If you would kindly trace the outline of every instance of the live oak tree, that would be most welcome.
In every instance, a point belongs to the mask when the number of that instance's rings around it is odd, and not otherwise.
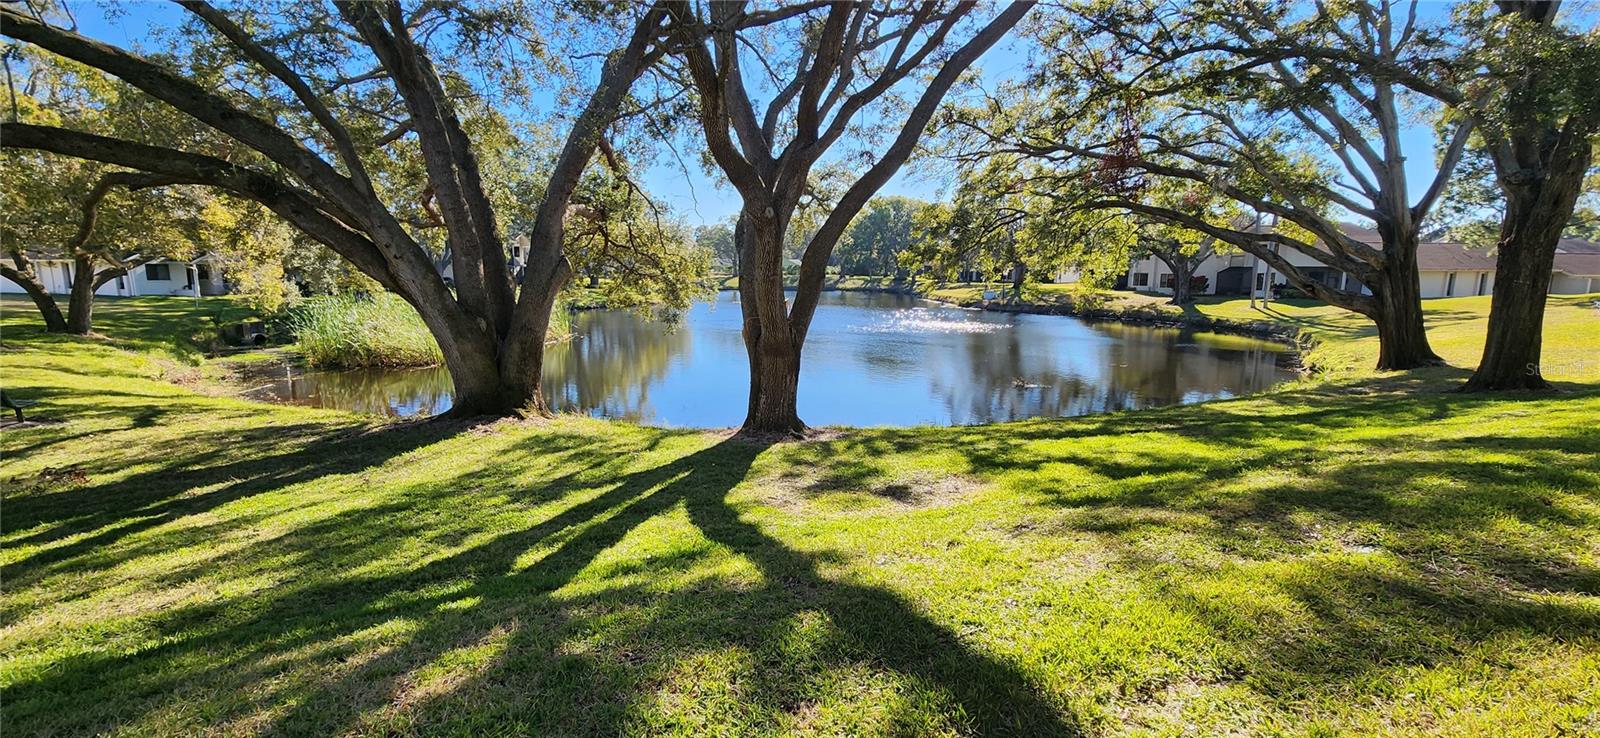
[[[39,310],[48,332],[89,334],[96,290],[147,262],[170,256],[194,256],[203,240],[209,201],[203,192],[177,191],[171,179],[139,172],[113,171],[55,155],[4,156],[0,181],[0,245],[10,263],[0,262],[0,275],[23,288]],[[40,273],[36,258],[70,262],[69,299],[65,314]]]
[[[1466,146],[1471,123],[1461,121],[1446,130],[1438,154],[1438,171],[1421,193],[1413,194],[1406,177],[1403,127],[1411,110],[1390,70],[1407,66],[1424,47],[1417,39],[1417,18],[1389,2],[1320,4],[1309,9],[1290,3],[1162,3],[1148,4],[1101,3],[1077,14],[1052,16],[1037,35],[1047,53],[1035,76],[979,110],[966,124],[991,150],[1026,155],[1055,171],[1063,187],[1091,187],[1103,193],[1097,204],[1184,226],[1256,255],[1297,287],[1318,298],[1369,317],[1378,326],[1380,369],[1406,369],[1439,362],[1424,332],[1416,254],[1422,228]],[[1271,233],[1211,222],[1139,199],[1143,187],[1162,180],[1177,180],[1214,189],[1246,209],[1275,219],[1283,226]],[[1355,288],[1326,284],[1285,258],[1290,250],[1359,281]],[[1382,240],[1377,248],[1354,239],[1341,228],[1342,217],[1371,220]]]
[[[736,274],[739,267],[739,253],[734,237],[736,217],[728,221],[699,226],[694,229],[694,239],[697,246],[709,254],[718,262],[732,267]]]
[[[958,186],[949,207],[928,209],[918,220],[944,237],[929,240],[913,258],[942,266],[945,274],[961,265],[980,265],[988,271],[1010,270],[1016,291],[1026,271],[1050,273],[1072,267],[1086,286],[1106,286],[1118,274],[1127,274],[1130,260],[1151,256],[1166,264],[1173,275],[1173,304],[1191,303],[1194,273],[1207,258],[1234,250],[1215,237],[1165,219],[1130,211],[1121,205],[1129,199],[1220,228],[1233,228],[1245,222],[1239,203],[1213,188],[1178,179],[1141,184],[1136,192],[1115,182],[1108,188],[1062,176],[1059,170],[1029,155],[1012,152],[963,153],[958,143],[951,156],[958,162]],[[958,121],[972,112],[955,111],[953,119]]]
[[[1144,223],[1136,232],[1135,257],[1151,256],[1166,264],[1173,277],[1171,304],[1180,305],[1194,302],[1195,272],[1204,261],[1215,254],[1216,239],[1202,234],[1183,235],[1183,229],[1174,230],[1171,226],[1160,222]]]
[[[567,219],[566,248],[574,272],[587,277],[587,288],[601,292],[608,307],[641,307],[686,308],[698,294],[709,269],[709,254],[695,247],[690,230],[664,212],[626,176],[626,172],[603,170],[587,174]]]
[[[182,187],[184,178],[124,170],[98,163],[31,150],[7,149],[0,153],[0,250],[5,251],[0,273],[27,292],[40,311],[48,332],[90,333],[96,291],[146,262],[163,257],[191,257],[220,239],[229,224],[237,220],[240,204],[200,188]],[[148,101],[107,79],[94,70],[23,47],[9,45],[4,51],[7,80],[5,118],[12,122],[71,126],[103,134],[126,132],[136,126],[151,134],[176,141],[193,133],[186,125],[149,108]],[[36,259],[67,262],[69,300],[65,313],[47,285]]]
[[[440,346],[454,386],[456,415],[545,410],[539,386],[545,335],[555,298],[572,273],[562,249],[571,198],[599,145],[637,105],[629,91],[663,54],[668,17],[661,4],[623,8],[615,28],[602,19],[575,15],[591,6],[494,5],[426,2],[409,7],[395,1],[237,7],[226,12],[203,2],[181,2],[195,22],[171,41],[192,53],[182,57],[158,58],[114,46],[47,22],[16,5],[0,5],[0,34],[104,72],[200,124],[229,147],[201,152],[174,142],[136,141],[51,126],[6,122],[0,130],[0,146],[49,151],[213,187],[260,203],[414,306]],[[608,49],[587,95],[576,104],[537,203],[531,206],[530,247],[520,289],[512,280],[504,231],[472,132],[478,118],[462,116],[462,108],[487,102],[512,111],[529,104],[530,73],[547,48],[529,21],[538,11],[559,14],[555,27],[589,29],[578,41],[589,48]],[[443,253],[453,271],[453,286],[441,278],[434,256]],[[221,58],[229,63],[199,71],[195,63]],[[436,233],[444,248],[431,252],[425,245]]]
[[[1476,148],[1488,165],[1499,195],[1501,218],[1495,238],[1496,276],[1484,352],[1478,367],[1463,388],[1469,391],[1547,388],[1548,384],[1539,371],[1544,311],[1557,245],[1572,221],[1593,164],[1600,114],[1600,32],[1575,30],[1555,22],[1561,2],[1471,3],[1455,10],[1451,25],[1460,39],[1459,53],[1403,78],[1416,90],[1451,104],[1453,117],[1474,123]]]
[[[710,156],[743,200],[737,238],[742,253],[739,284],[750,373],[749,404],[742,430],[747,433],[801,433],[805,428],[796,409],[801,353],[835,245],[856,215],[907,159],[945,95],[971,65],[1027,13],[1030,3],[1011,3],[968,35],[972,3],[849,3],[803,2],[770,9],[754,9],[743,2],[671,3],[678,55],[698,96],[703,133]],[[858,174],[804,245],[793,304],[784,300],[783,245],[818,162],[855,126],[881,120],[888,108],[871,104],[891,100],[909,86],[904,108],[894,110],[889,142],[851,162]]]
[[[1153,257],[1167,266],[1172,275],[1172,304],[1181,305],[1193,302],[1196,285],[1195,273],[1206,260],[1218,255],[1236,251],[1229,244],[1191,226],[1179,225],[1167,219],[1100,205],[1094,198],[1102,195],[1091,189],[1086,192],[1091,201],[1082,205],[1085,211],[1082,217],[1103,224],[1092,233],[1098,240],[1085,247],[1108,249],[1113,253],[1128,253],[1134,258]],[[1178,179],[1161,181],[1142,188],[1138,196],[1141,203],[1170,212],[1183,214],[1187,219],[1216,228],[1237,229],[1249,222],[1236,201],[1213,188]]]
[[[900,270],[898,256],[912,246],[914,214],[927,203],[912,198],[893,196],[872,198],[861,214],[853,221],[837,248],[837,261],[841,275],[896,276]]]
[[[1072,226],[1053,218],[1047,201],[1019,187],[1014,167],[1019,163],[1013,158],[998,157],[985,160],[980,170],[963,172],[949,201],[922,206],[913,214],[913,233],[909,245],[900,257],[900,264],[908,270],[946,281],[960,278],[963,273],[976,273],[984,279],[1000,278],[1009,281],[1011,297],[1020,299],[1023,286],[1029,278],[1053,273],[1070,262],[1074,245],[1082,242],[1068,233]]]

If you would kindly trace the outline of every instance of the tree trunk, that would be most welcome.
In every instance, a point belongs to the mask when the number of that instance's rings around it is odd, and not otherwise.
[[[402,294],[418,311],[439,346],[452,383],[452,405],[447,415],[458,418],[493,416],[544,414],[548,412],[540,387],[544,341],[547,334],[550,307],[546,306],[542,321],[537,315],[526,325],[509,327],[505,336],[498,335],[487,321],[451,310],[449,305],[431,305],[426,297],[409,296]],[[525,289],[538,289],[538,283],[529,272]]]
[[[453,400],[448,416],[463,418],[482,416],[502,416],[522,412],[543,412],[542,399],[535,390],[531,397],[524,386],[520,391],[502,381],[502,368],[496,344],[489,336],[481,334],[471,339],[462,336],[453,341],[453,349],[443,351],[446,366],[452,382]],[[540,356],[532,363],[537,366]]]
[[[34,302],[44,321],[46,333],[62,333],[67,332],[68,327],[57,302],[45,287],[31,268],[19,269],[0,264],[0,274],[22,288]]]
[[[1193,299],[1191,292],[1194,263],[1188,258],[1180,256],[1169,263],[1169,267],[1173,268],[1173,296],[1169,304],[1182,305],[1191,303]]]
[[[1536,390],[1550,387],[1540,371],[1543,318],[1552,275],[1555,251],[1578,198],[1591,155],[1591,147],[1585,142],[1557,152],[1566,154],[1565,161],[1555,162],[1542,179],[1505,183],[1506,207],[1497,246],[1496,275],[1483,357],[1462,391]]]
[[[741,429],[742,434],[766,434],[777,433],[793,435],[803,433],[806,429],[797,412],[798,378],[800,366],[800,351],[792,342],[775,339],[762,330],[759,318],[751,319],[747,314],[744,335],[750,367],[750,394],[746,418]]]
[[[1027,269],[1025,265],[1019,262],[1014,264],[1011,270],[1011,291],[1014,298],[1020,300],[1022,295],[1022,290],[1027,273]]]
[[[541,330],[527,341],[509,342],[502,346],[486,334],[471,337],[457,336],[451,341],[453,348],[442,352],[452,382],[453,400],[449,415],[453,417],[503,416],[512,415],[528,416],[549,414],[549,408],[543,396],[541,385],[545,331]]]
[[[1495,281],[1484,352],[1478,368],[1462,389],[1466,391],[1535,390],[1549,387],[1540,370],[1543,316],[1553,268],[1554,248],[1559,238],[1559,227],[1550,239],[1539,233],[1547,223],[1518,222],[1513,216],[1514,203],[1509,203],[1499,239]]]
[[[572,275],[565,259],[530,261],[525,267],[522,289],[529,299],[535,300],[532,311],[519,311],[517,318],[499,335],[484,321],[453,320],[447,312],[434,310],[435,318],[429,319],[429,310],[419,309],[441,347],[456,395],[449,415],[457,417],[520,415],[547,415],[550,411],[542,392],[542,373],[545,343],[556,297]]]
[[[740,261],[747,267],[741,269],[739,286],[744,338],[749,362],[750,383],[746,417],[739,432],[746,435],[801,434],[807,429],[797,412],[798,377],[800,365],[800,351],[790,328],[783,289],[781,234],[772,218],[754,219],[742,217],[736,229],[736,241],[741,249],[747,249]]]
[[[1405,370],[1441,364],[1442,360],[1432,351],[1426,332],[1422,312],[1416,250],[1417,235],[1385,238],[1385,265],[1377,274],[1379,284],[1369,285],[1374,292],[1375,310],[1371,316],[1377,327],[1380,346],[1376,369],[1386,371]]]
[[[95,294],[94,258],[86,255],[79,255],[74,258],[73,271],[66,327],[68,334],[85,335],[92,331],[92,316]]]

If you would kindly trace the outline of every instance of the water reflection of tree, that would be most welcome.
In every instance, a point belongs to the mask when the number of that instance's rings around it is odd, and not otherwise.
[[[1270,387],[1281,376],[1276,364],[1279,350],[1264,342],[1256,346],[1220,347],[1204,342],[1202,336],[1188,330],[1164,329],[1109,324],[1095,327],[1098,331],[1118,339],[1111,347],[1111,384],[1129,393],[1129,408],[1171,404],[1249,393]]]
[[[953,423],[992,422],[1042,416],[1065,416],[1195,401],[1265,389],[1280,378],[1274,347],[1265,344],[1257,348],[1221,348],[1195,343],[1193,335],[1185,331],[1134,326],[1097,326],[1095,330],[1116,340],[1105,344],[1092,344],[1097,355],[1078,357],[1062,366],[1056,351],[1027,351],[1034,334],[1024,330],[1004,330],[993,333],[973,333],[963,336],[959,354],[965,357],[965,368],[955,362],[930,367],[933,394],[942,400]]]
[[[953,423],[995,422],[1042,416],[1080,415],[1114,407],[1115,388],[1079,372],[1077,366],[1085,362],[1072,362],[1062,365],[1056,351],[1030,350],[1028,343],[1037,336],[1017,325],[994,333],[979,333],[966,335],[962,354],[967,358],[967,367],[948,373],[946,381],[936,383],[935,391],[943,397]],[[1104,363],[1100,357],[1084,357],[1089,365]]]
[[[578,316],[574,326],[575,338],[547,352],[543,382],[545,397],[555,411],[597,414],[612,418],[643,420],[650,417],[649,392],[651,384],[663,377],[675,358],[688,353],[690,345],[688,330],[621,311],[591,311]]]
[[[277,383],[262,393],[273,399],[310,406],[334,408],[394,417],[407,417],[415,415],[434,415],[447,411],[452,403],[452,386],[448,372],[441,367],[397,370],[359,370],[310,373]]]

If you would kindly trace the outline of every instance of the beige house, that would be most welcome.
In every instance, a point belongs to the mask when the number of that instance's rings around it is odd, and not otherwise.
[[[1550,290],[1551,294],[1583,294],[1600,292],[1600,243],[1567,237],[1558,244]]]
[[[1496,259],[1492,249],[1474,248],[1460,242],[1430,241],[1418,245],[1419,282],[1422,298],[1460,297],[1493,294]],[[1205,286],[1193,292],[1198,295],[1264,295],[1270,285],[1286,285],[1288,280],[1250,253],[1235,252],[1212,255],[1195,270],[1195,277],[1205,279]],[[1579,239],[1563,239],[1556,255],[1550,290],[1551,294],[1578,294],[1600,291],[1600,244]],[[1127,288],[1137,291],[1171,295],[1174,276],[1165,263],[1152,256],[1133,261],[1127,276]],[[1327,266],[1299,251],[1284,249],[1280,255],[1312,279],[1335,288],[1369,293],[1354,277]],[[1375,230],[1347,223],[1341,226],[1347,237],[1378,247],[1382,242]]]

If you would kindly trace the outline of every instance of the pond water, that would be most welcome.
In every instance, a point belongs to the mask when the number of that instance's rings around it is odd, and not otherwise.
[[[1258,391],[1293,377],[1290,349],[1272,342],[1171,328],[1088,322],[1068,317],[1009,314],[946,307],[907,296],[832,291],[824,294],[804,349],[798,406],[803,420],[812,425],[974,424],[1043,416],[1062,416],[1204,401]],[[623,311],[587,311],[574,315],[575,340],[548,348],[544,381],[547,397],[554,410],[678,427],[726,427],[739,425],[745,412],[748,375],[737,292],[721,292],[714,300],[696,304],[674,325]],[[451,407],[451,384],[444,368],[315,372],[286,376],[246,393],[260,399],[396,416],[439,414]]]

